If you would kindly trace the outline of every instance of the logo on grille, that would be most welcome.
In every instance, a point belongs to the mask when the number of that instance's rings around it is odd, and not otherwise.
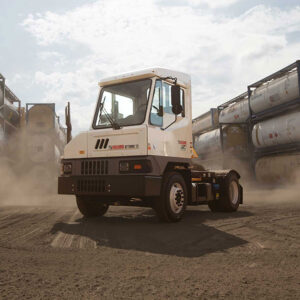
[[[97,141],[95,145],[95,149],[106,149],[108,145],[109,141],[109,139],[107,138],[105,139],[97,139]]]

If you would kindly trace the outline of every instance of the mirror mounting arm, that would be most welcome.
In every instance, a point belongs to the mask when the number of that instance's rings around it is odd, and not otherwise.
[[[163,80],[167,80],[168,79],[173,81],[174,85],[178,84],[177,83],[177,77],[167,76],[168,77],[164,77],[160,78]]]
[[[175,120],[166,127],[164,128],[161,127],[160,129],[164,131],[165,130],[169,128],[169,127],[175,123],[176,123],[177,119],[177,115],[175,115]]]

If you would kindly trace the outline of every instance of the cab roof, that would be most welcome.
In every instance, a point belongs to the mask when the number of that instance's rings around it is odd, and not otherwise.
[[[189,75],[185,73],[159,67],[155,67],[153,68],[149,68],[141,70],[135,71],[130,72],[114,76],[105,78],[100,81],[99,84],[100,87],[121,83],[136,80],[147,78],[151,78],[156,76],[161,78],[168,77],[176,77],[177,79],[177,84],[183,86],[183,87],[187,87],[191,84],[191,79]]]

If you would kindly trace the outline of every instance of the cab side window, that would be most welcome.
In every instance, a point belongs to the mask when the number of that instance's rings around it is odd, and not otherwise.
[[[163,123],[162,110],[162,82],[159,80],[157,80],[155,84],[153,99],[150,114],[150,123],[153,125],[157,126],[162,127]]]
[[[175,121],[176,116],[175,115],[172,111],[172,107],[171,90],[171,85],[167,83],[163,82],[163,113],[164,111],[163,120],[163,127],[165,128]]]
[[[155,84],[154,94],[151,108],[150,117],[150,124],[164,128],[168,127],[172,123],[176,120],[176,116],[172,110],[171,87],[173,86],[169,84],[158,79]],[[184,95],[184,90],[181,88],[180,101],[183,108],[181,115],[183,117],[185,116]]]
[[[163,85],[163,102],[164,112],[171,113],[172,113],[172,109],[171,92],[171,85],[167,83],[164,82]],[[185,115],[184,95],[184,91],[181,87],[180,92],[180,103],[183,109],[181,116],[184,117]]]
[[[164,113],[163,122],[163,126],[166,127],[170,125],[171,123],[175,121],[176,117],[172,110],[171,88],[171,85],[167,83],[164,82],[163,85],[163,109]],[[182,89],[180,89],[180,103],[182,106],[183,110],[181,114],[182,117],[185,117],[185,113],[184,96],[184,90]]]

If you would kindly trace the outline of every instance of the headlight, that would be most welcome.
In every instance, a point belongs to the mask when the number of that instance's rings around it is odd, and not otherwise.
[[[146,173],[151,172],[152,168],[151,161],[147,160],[140,160],[136,161],[135,160],[131,161],[121,161],[119,164],[119,169],[120,173]]]
[[[64,175],[65,174],[71,174],[72,172],[72,163],[63,163],[62,170]]]
[[[122,172],[128,172],[130,167],[130,166],[129,162],[125,161],[121,161],[119,165],[119,171]]]

